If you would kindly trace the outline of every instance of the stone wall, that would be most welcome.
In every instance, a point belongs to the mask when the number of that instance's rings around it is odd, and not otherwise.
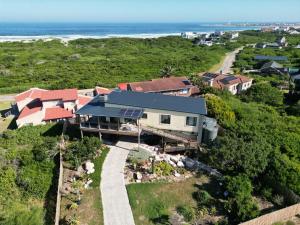
[[[262,216],[246,222],[239,224],[242,225],[270,225],[276,222],[287,220],[295,216],[296,215],[300,214],[300,203],[295,205],[267,214]]]

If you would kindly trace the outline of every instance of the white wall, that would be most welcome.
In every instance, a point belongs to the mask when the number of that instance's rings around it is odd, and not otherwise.
[[[69,102],[64,102],[64,108],[69,110],[73,110],[74,109],[76,105],[75,101],[67,101]]]
[[[17,106],[20,113],[24,107],[33,100],[31,98],[27,98],[22,101],[17,102]]]
[[[60,100],[56,100],[52,101],[43,101],[43,108],[51,108],[56,106],[63,105],[63,102]]]
[[[32,124],[32,125],[36,125],[43,124],[42,120],[44,117],[44,113],[43,111],[39,111],[37,112],[32,114],[28,116],[24,117],[20,119],[17,119],[16,122],[18,127],[23,127],[21,126]]]

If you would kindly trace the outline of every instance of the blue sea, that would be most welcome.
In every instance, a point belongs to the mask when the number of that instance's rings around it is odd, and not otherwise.
[[[220,31],[236,31],[254,29],[258,29],[261,27],[248,25],[232,24],[202,23],[0,23],[0,39],[14,39],[22,38],[55,37],[68,38],[85,37],[98,38],[121,37],[139,37],[143,38],[152,37],[156,37],[172,35],[179,35],[183,32],[213,32],[217,30]]]

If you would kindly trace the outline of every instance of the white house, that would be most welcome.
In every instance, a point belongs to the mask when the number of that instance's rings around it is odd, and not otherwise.
[[[101,134],[112,134],[132,136],[139,136],[144,133],[148,133],[160,136],[166,139],[181,142],[188,145],[198,143],[207,142],[207,140],[203,140],[203,132],[205,137],[211,137],[208,139],[214,139],[217,134],[217,127],[216,123],[209,127],[206,123],[206,116],[207,112],[205,98],[197,98],[172,96],[154,93],[148,93],[121,91],[116,91],[104,96],[97,96],[89,103],[76,112],[77,118],[81,124],[80,127],[82,132],[98,132],[101,138]]]
[[[74,117],[74,112],[90,101],[93,98],[86,96],[82,96],[78,95],[76,89],[54,90],[47,90],[36,88],[31,88],[31,89],[22,93],[18,94],[15,98],[16,105],[19,113],[18,117],[16,121],[18,127],[21,127],[25,125],[36,125],[43,124],[50,121],[56,121],[68,119]]]

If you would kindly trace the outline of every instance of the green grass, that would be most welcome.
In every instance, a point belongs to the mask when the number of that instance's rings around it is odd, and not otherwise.
[[[134,218],[137,225],[148,225],[153,224],[157,221],[161,221],[169,217],[176,208],[181,205],[187,205],[191,207],[196,207],[196,202],[193,198],[193,193],[198,190],[197,184],[205,184],[209,182],[209,178],[205,176],[201,176],[200,178],[192,178],[182,182],[176,183],[155,183],[135,184],[131,184],[127,186],[127,190],[131,207],[133,211]]]
[[[11,107],[11,102],[9,101],[0,101],[0,111],[8,109]]]
[[[89,176],[93,181],[94,182],[90,185],[94,188],[99,187],[101,181],[101,177],[102,167],[105,159],[109,151],[109,149],[103,149],[100,157],[97,157],[93,162],[95,166],[95,171],[94,173],[89,175]]]

